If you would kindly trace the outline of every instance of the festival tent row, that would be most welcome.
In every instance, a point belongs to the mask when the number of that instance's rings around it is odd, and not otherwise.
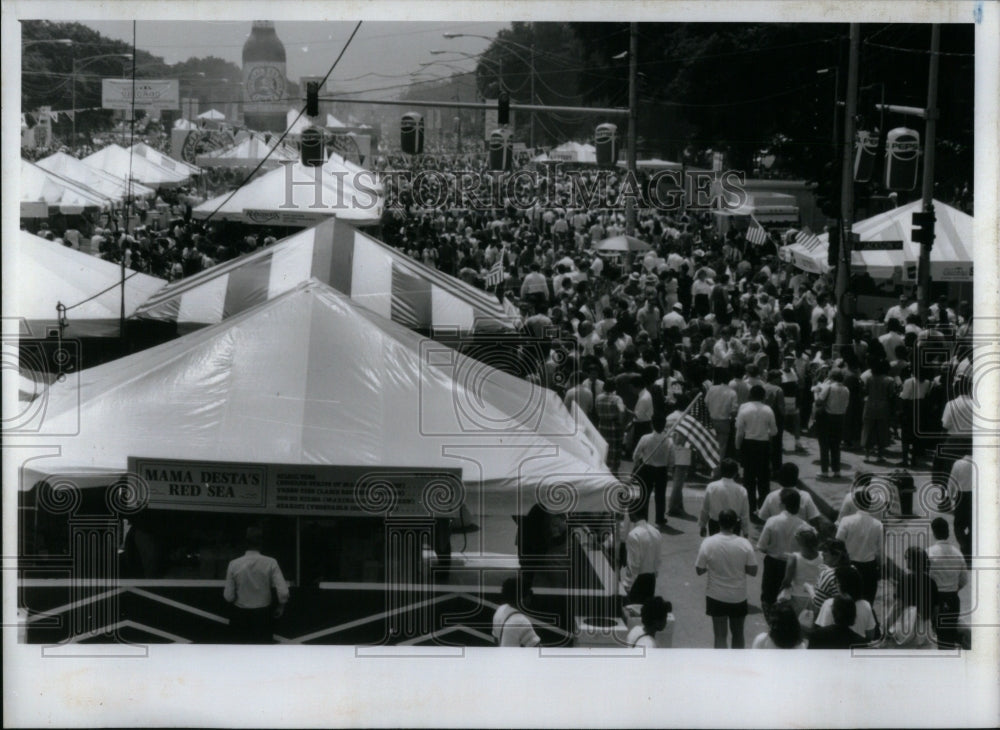
[[[20,173],[20,217],[25,218],[47,218],[51,212],[59,212],[65,214],[79,214],[85,211],[95,211],[111,209],[113,202],[110,197],[82,183],[77,182],[22,158]]]
[[[607,445],[577,409],[570,413],[554,393],[488,367],[369,312],[321,282],[311,280],[286,293],[220,323],[147,350],[79,372],[79,385],[58,384],[50,390],[44,428],[59,456],[31,460],[22,471],[21,490],[30,490],[44,480],[71,473],[79,487],[107,485],[126,470],[129,456],[231,464],[330,465],[377,468],[460,469],[468,506],[474,517],[522,514],[539,501],[555,511],[606,512],[609,491],[621,486],[602,463]]]
[[[269,143],[257,135],[253,134],[224,149],[214,150],[208,153],[197,157],[198,164],[203,167],[215,168],[222,167],[255,167],[267,158],[265,166],[269,168],[275,167],[286,161],[293,162],[298,159],[298,153],[288,144],[276,145],[277,137]]]
[[[214,267],[168,285],[135,311],[137,319],[176,322],[179,333],[216,323],[285,292],[314,277],[349,296],[357,305],[402,325],[419,331],[498,332],[513,330],[517,316],[492,296],[444,273],[416,261],[339,220],[332,219],[316,227],[302,231],[271,246]]]
[[[22,337],[45,338],[50,327],[59,327],[57,304],[72,308],[64,313],[66,324],[61,337],[116,337],[119,333],[122,295],[121,283],[122,271],[119,265],[39,237],[21,230],[13,239],[4,261],[16,273],[11,278],[13,293],[4,316],[19,318]],[[125,315],[129,316],[143,303],[166,284],[165,280],[126,269],[125,294]]]
[[[84,158],[83,161],[90,166],[103,171],[118,175],[131,171],[132,178],[147,186],[155,188],[182,185],[187,183],[191,176],[187,166],[177,169],[168,169],[141,154],[130,154],[129,150],[118,145],[112,144]]]
[[[172,171],[185,171],[191,176],[200,175],[202,171],[199,167],[177,159],[167,155],[143,142],[135,144],[130,148],[134,153],[159,166]]]
[[[902,250],[852,250],[851,270],[867,272],[873,279],[879,279],[915,282],[921,245],[912,241],[912,214],[922,209],[922,202],[918,200],[853,224],[853,232],[859,235],[861,242],[902,242]],[[930,277],[932,281],[972,282],[973,276],[973,217],[939,201],[934,201],[936,218],[934,243],[930,257]],[[828,236],[825,232],[817,237],[819,242],[811,246],[795,242],[780,249],[784,260],[794,263],[798,268],[815,273],[827,273],[831,268],[828,263]]]
[[[84,185],[115,201],[122,201],[131,196],[146,198],[155,196],[156,191],[151,188],[134,181],[129,185],[128,181],[118,175],[92,167],[86,163],[63,152],[57,152],[35,163],[40,167],[51,172]]]
[[[198,119],[217,121],[225,121],[226,117],[225,114],[215,109],[210,109],[197,115]]]
[[[553,161],[581,162],[590,163],[596,163],[596,146],[569,141],[553,149],[548,152],[548,160]]]
[[[209,218],[260,225],[311,226],[333,216],[360,225],[379,223],[382,212],[382,202],[374,186],[374,175],[370,173],[360,176],[351,174],[347,167],[338,171],[334,161],[320,167],[308,167],[299,162],[269,171],[234,192],[224,194],[200,204],[193,211],[193,217],[199,220]],[[316,180],[322,187],[317,190]]]

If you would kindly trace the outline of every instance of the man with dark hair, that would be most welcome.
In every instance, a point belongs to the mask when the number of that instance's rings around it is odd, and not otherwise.
[[[844,542],[852,565],[856,568],[861,577],[861,597],[874,606],[880,574],[881,557],[883,553],[884,528],[882,522],[875,516],[864,508],[859,508],[858,511],[841,519],[835,537]]]
[[[784,488],[795,488],[800,496],[800,505],[798,516],[804,521],[816,528],[816,519],[820,516],[820,512],[809,492],[798,488],[799,476],[799,466],[793,462],[785,462],[777,471],[774,476],[779,488],[770,492],[758,509],[758,516],[766,522],[770,518],[780,513],[782,509],[780,495]]]
[[[851,627],[856,619],[856,606],[853,599],[845,596],[838,596],[833,599],[832,608],[834,623],[829,626],[814,629],[809,638],[808,649],[849,649],[855,646],[860,646],[866,643],[865,639],[852,631]]]
[[[660,412],[652,416],[652,432],[646,434],[639,439],[633,454],[633,463],[643,494],[643,501],[648,517],[648,503],[650,494],[654,494],[655,506],[655,523],[658,528],[666,527],[665,510],[665,502],[669,460],[671,449],[670,439],[665,430],[666,417]]]
[[[733,510],[725,509],[719,515],[720,532],[703,540],[699,549],[695,566],[697,575],[708,574],[706,589],[706,613],[713,620],[714,648],[727,648],[728,634],[732,635],[732,648],[745,648],[744,623],[748,611],[747,596],[747,576],[756,576],[758,567],[753,547],[747,539],[734,534],[739,519]]]
[[[751,520],[760,524],[761,520],[753,514],[766,497],[770,489],[770,441],[778,433],[773,411],[763,402],[765,391],[763,385],[755,385],[750,390],[749,401],[740,406],[736,419],[735,444],[737,450],[741,455],[741,464],[751,512]]]
[[[731,510],[737,515],[738,523],[736,533],[741,526],[745,532],[749,518],[749,505],[746,489],[735,480],[739,473],[739,465],[734,459],[724,458],[720,464],[720,479],[712,482],[707,485],[699,518],[700,536],[717,534],[720,530],[719,521],[721,513],[726,510]]]
[[[247,551],[244,555],[231,561],[228,566],[225,582],[224,599],[233,606],[230,624],[235,643],[273,643],[272,617],[276,619],[280,617],[289,598],[289,588],[275,559],[261,554],[263,542],[263,533],[260,527],[250,526],[246,532]],[[277,596],[278,604],[277,609],[271,610],[272,588]]]
[[[958,631],[958,621],[961,611],[959,592],[968,582],[968,574],[964,557],[960,550],[948,540],[950,532],[948,523],[943,517],[937,517],[931,521],[931,528],[935,541],[927,550],[931,578],[936,582],[938,589],[937,623],[936,628],[939,647],[943,649],[956,648],[960,645]]]
[[[783,508],[781,513],[768,519],[763,528],[759,538],[757,547],[764,555],[764,568],[761,592],[761,607],[765,614],[776,601],[787,567],[788,556],[796,549],[795,533],[805,523],[798,516],[801,501],[799,491],[793,488],[783,488],[780,493],[780,500]]]
[[[531,620],[519,609],[518,592],[518,578],[510,577],[504,580],[501,590],[501,598],[503,602],[494,613],[492,634],[499,647],[534,647],[540,643],[540,639],[534,630]],[[526,608],[530,605],[532,593],[530,588],[526,588],[521,605]]]
[[[655,592],[656,577],[661,559],[661,536],[659,530],[648,523],[646,518],[647,504],[630,510],[629,518],[633,525],[626,538],[626,563],[622,569],[619,584],[619,593],[626,603],[642,603],[653,596]]]

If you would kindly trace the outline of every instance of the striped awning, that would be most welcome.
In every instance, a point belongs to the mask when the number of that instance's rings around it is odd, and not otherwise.
[[[445,332],[494,332],[514,329],[516,318],[492,295],[412,259],[341,221],[332,219],[251,254],[229,261],[169,285],[136,310],[138,318],[177,322],[181,332],[217,322],[285,292],[313,277],[348,295],[357,304],[374,313],[415,330]]]

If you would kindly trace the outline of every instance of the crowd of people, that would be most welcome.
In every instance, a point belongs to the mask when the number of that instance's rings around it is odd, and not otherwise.
[[[883,465],[891,442],[901,442],[901,467],[919,467],[933,453],[932,474],[946,492],[963,460],[954,451],[971,447],[972,310],[969,303],[941,294],[923,311],[905,290],[887,311],[869,312],[871,322],[850,324],[849,345],[835,346],[837,311],[831,276],[806,273],[779,259],[777,239],[754,245],[735,227],[721,234],[710,211],[639,209],[634,228],[639,251],[607,254],[596,249],[601,241],[627,233],[627,212],[614,206],[625,177],[613,175],[601,198],[586,207],[576,207],[579,180],[595,184],[597,172],[561,172],[542,178],[544,189],[520,190],[489,208],[420,207],[420,192],[404,187],[386,192],[400,203],[386,207],[380,238],[417,260],[482,287],[499,271],[497,294],[513,302],[521,311],[518,375],[551,390],[587,416],[608,443],[606,466],[618,474],[629,461],[642,494],[632,525],[646,525],[642,544],[653,544],[670,516],[685,517],[684,486],[690,478],[710,482],[699,522],[704,538],[696,569],[709,575],[709,604],[717,645],[743,646],[742,621],[747,606],[738,584],[757,570],[756,552],[763,553],[762,602],[772,628],[755,646],[801,645],[789,618],[792,607],[798,626],[807,584],[816,588],[813,610],[821,646],[843,640],[845,626],[864,639],[871,638],[872,576],[881,572],[881,554],[871,555],[872,540],[849,539],[861,517],[824,525],[807,493],[797,491],[783,454],[804,450],[803,435],[817,438],[822,478],[841,479],[841,451],[860,449],[870,463]],[[102,258],[173,281],[279,240],[276,232],[191,221],[192,190],[161,191],[156,201],[136,203],[139,225],[127,230],[119,213],[89,232],[89,248]],[[718,443],[718,463],[713,471],[705,454],[673,428],[697,400]],[[622,569],[622,592],[635,603],[651,600],[650,562],[633,548]],[[898,573],[901,595],[912,593],[908,576],[933,571],[933,556],[914,553]],[[424,167],[457,175],[454,164],[485,167],[481,157],[426,160]],[[84,232],[54,225],[38,232],[79,248]],[[938,580],[934,599],[914,598],[921,614],[954,599]],[[745,540],[752,524],[761,530],[755,549]],[[957,535],[968,558],[968,522]],[[384,156],[376,167],[390,169],[397,161]],[[881,625],[892,629],[895,617],[882,616]],[[528,192],[535,204],[516,205]],[[662,611],[657,605],[650,620],[656,624]],[[770,491],[775,477],[783,489]]]

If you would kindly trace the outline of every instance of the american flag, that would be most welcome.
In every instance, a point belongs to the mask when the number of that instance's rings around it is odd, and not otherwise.
[[[796,244],[797,244],[807,251],[812,251],[820,245],[820,239],[807,228],[798,232],[796,236]]]
[[[485,281],[487,287],[497,287],[503,280],[503,273],[502,255],[493,265],[487,274]]]
[[[704,394],[700,392],[685,411],[675,427],[676,431],[687,438],[690,443],[698,452],[709,466],[713,469],[719,465],[720,460],[719,445],[704,400]]]
[[[747,240],[756,245],[761,245],[769,241],[769,236],[767,232],[755,218],[751,215],[751,220],[752,222],[745,235]]]

